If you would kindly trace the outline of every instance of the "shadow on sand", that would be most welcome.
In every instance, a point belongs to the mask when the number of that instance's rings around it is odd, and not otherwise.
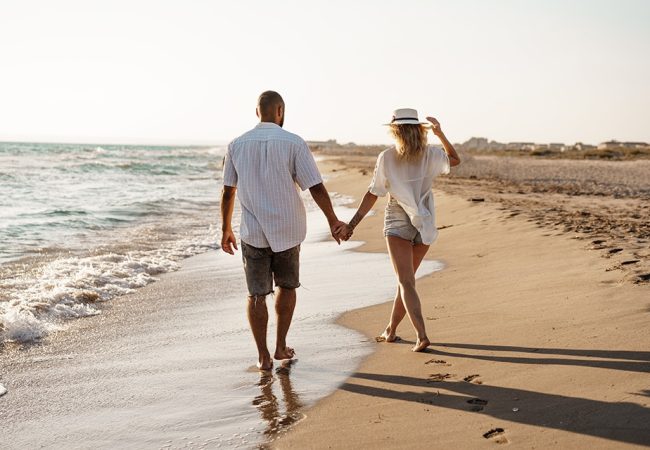
[[[613,402],[537,392],[520,389],[448,380],[432,383],[425,378],[358,372],[342,385],[340,389],[359,394],[420,403],[437,407],[468,411],[481,411],[475,413],[489,415],[500,420],[560,430],[622,442],[641,445],[650,445],[650,408],[636,403],[626,402]],[[650,373],[650,352],[554,349],[448,343],[436,345],[436,350],[430,352],[441,356],[478,359],[500,362],[543,365],[547,364],[580,366]],[[541,355],[553,355],[570,356],[575,358],[528,357],[484,355],[439,351],[440,347],[487,351],[530,353]],[[380,387],[355,382],[355,380],[369,380],[388,384]],[[650,389],[630,393],[641,400],[650,394]],[[407,391],[390,389],[390,384],[412,386],[412,390]],[[476,403],[475,399],[485,400],[484,407],[476,409]],[[607,396],[604,388],[603,397]]]

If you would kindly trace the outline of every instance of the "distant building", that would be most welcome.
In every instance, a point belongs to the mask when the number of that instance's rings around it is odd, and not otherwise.
[[[599,144],[597,148],[600,150],[602,150],[618,148],[621,146],[621,143],[615,140],[611,140]]]
[[[578,142],[573,145],[572,149],[578,151],[585,151],[597,149],[595,145],[585,144],[581,142]]]
[[[599,150],[622,148],[646,148],[650,146],[647,142],[634,142],[630,141],[626,142],[620,142],[615,140],[611,140],[599,144],[598,147]]]
[[[622,145],[623,147],[628,148],[645,148],[649,146],[649,144],[645,142],[623,142]]]
[[[486,138],[478,137],[473,137],[468,140],[462,144],[462,148],[469,150],[488,150],[488,141]]]
[[[488,143],[488,149],[491,150],[503,150],[506,148],[506,144],[502,143],[493,140]]]
[[[506,150],[510,150],[531,151],[535,149],[535,144],[531,142],[511,142],[507,144],[506,145]]]
[[[566,148],[565,144],[561,143],[552,143],[548,144],[548,149],[552,151],[556,151],[563,152],[567,149]]]

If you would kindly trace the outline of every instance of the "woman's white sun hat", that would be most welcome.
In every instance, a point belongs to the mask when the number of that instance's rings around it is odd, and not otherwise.
[[[383,124],[388,126],[393,125],[408,124],[412,124],[416,125],[418,124],[427,126],[428,122],[423,122],[419,121],[418,116],[417,110],[408,108],[402,108],[396,109],[393,113],[392,122],[385,124]]]

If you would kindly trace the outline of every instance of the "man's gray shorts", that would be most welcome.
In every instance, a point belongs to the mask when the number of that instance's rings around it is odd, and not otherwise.
[[[260,248],[254,247],[242,241],[241,244],[244,267],[249,294],[251,296],[265,296],[273,291],[273,281],[277,287],[288,289],[294,289],[300,287],[299,276],[299,259],[300,245],[281,252],[273,252],[271,248]]]

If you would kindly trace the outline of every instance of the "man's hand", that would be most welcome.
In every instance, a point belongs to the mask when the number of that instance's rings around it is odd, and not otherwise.
[[[345,235],[345,231],[347,227],[347,224],[339,220],[336,220],[330,227],[332,237],[333,237],[340,246],[341,237]]]
[[[441,126],[438,120],[433,117],[426,117],[427,120],[431,123],[431,127],[432,131],[435,135],[439,137],[444,134],[441,128]]]
[[[340,229],[340,231],[339,236],[342,240],[347,241],[349,240],[353,233],[353,228],[348,224],[346,224],[344,228]]]
[[[238,250],[236,239],[234,234],[232,230],[224,230],[223,233],[221,243],[221,247],[224,252],[234,255],[234,251],[235,250]]]

